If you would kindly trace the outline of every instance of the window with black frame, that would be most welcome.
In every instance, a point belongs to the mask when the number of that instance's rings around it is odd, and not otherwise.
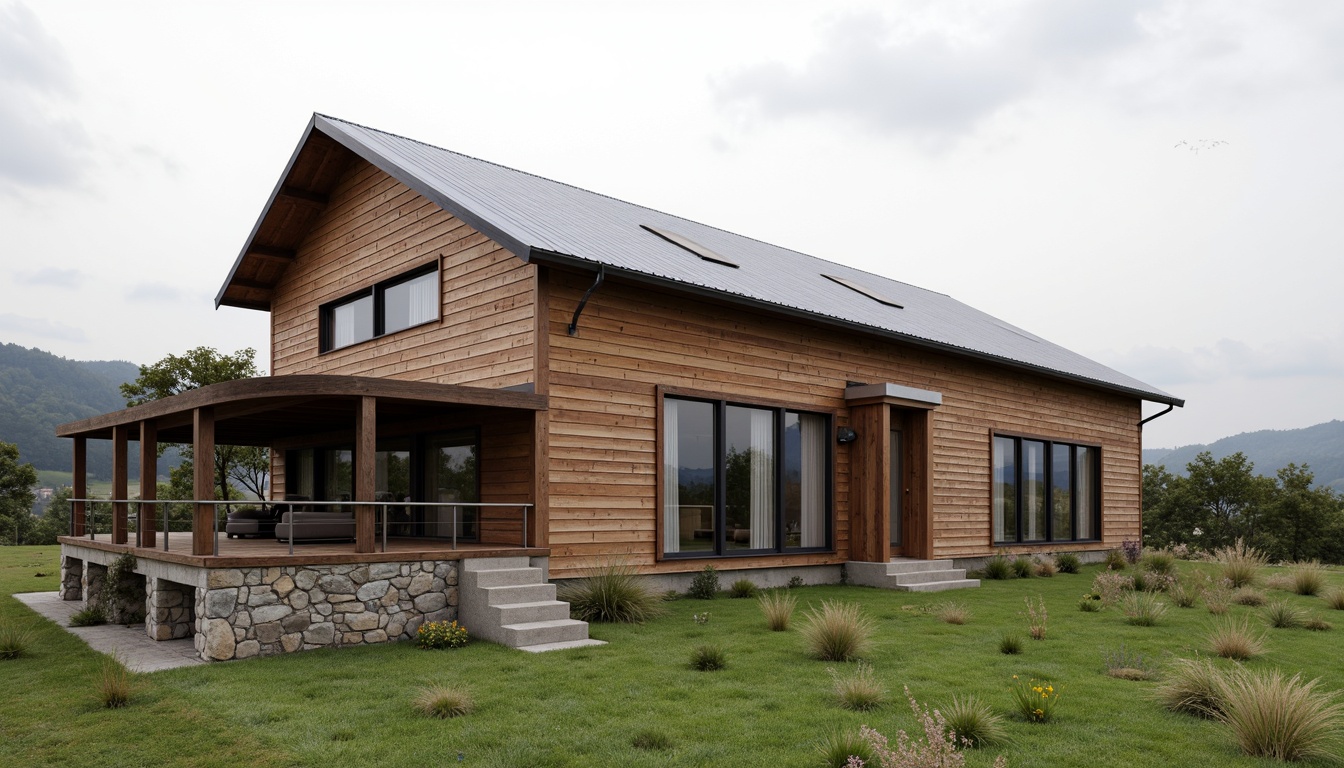
[[[1100,449],[1096,447],[1032,438],[996,435],[992,439],[992,523],[994,544],[1002,544],[1098,540],[1100,535],[1099,496]]]
[[[322,306],[320,310],[320,352],[328,352],[436,320],[439,316],[439,272],[436,263],[380,283]]]
[[[830,416],[789,409],[669,396],[663,399],[663,552],[668,557],[702,557],[804,550],[824,550],[830,547]]]

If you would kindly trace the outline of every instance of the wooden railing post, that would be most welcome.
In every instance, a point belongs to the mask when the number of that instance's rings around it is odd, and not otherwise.
[[[376,397],[362,396],[358,402],[355,418],[354,477],[354,501],[371,503],[375,500],[376,454]],[[356,553],[370,553],[375,551],[375,523],[373,506],[361,504],[356,508]]]
[[[215,438],[215,421],[213,407],[200,407],[193,410],[193,445],[194,495],[197,500],[214,500]],[[192,554],[200,556],[213,554],[215,505],[196,504],[193,517]]]

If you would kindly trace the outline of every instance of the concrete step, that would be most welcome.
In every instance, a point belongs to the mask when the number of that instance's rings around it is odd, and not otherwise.
[[[504,586],[514,586],[540,584],[544,582],[543,574],[541,568],[524,567],[522,568],[510,568],[470,571],[466,578],[474,581],[475,586],[486,588]]]
[[[485,595],[485,606],[499,606],[523,603],[547,602],[556,600],[556,585],[548,583],[477,588]]]
[[[467,558],[462,561],[462,571],[481,571],[530,567],[532,561],[526,556],[512,557]]]
[[[886,564],[886,572],[893,575],[905,573],[909,573],[952,569],[954,563],[950,560],[923,560],[895,559]]]
[[[954,580],[927,582],[903,585],[896,585],[896,589],[903,591],[920,592],[938,592],[966,588],[977,588],[981,585],[978,579],[958,579]]]
[[[570,618],[570,607],[568,603],[559,601],[542,601],[536,602],[489,606],[489,612],[499,625],[512,625],[535,622],[566,619]]]
[[[550,643],[546,643],[535,645],[518,647],[518,650],[534,653],[538,653],[550,651],[605,645],[605,641],[590,639],[578,640]]]
[[[554,620],[522,623],[502,626],[503,644],[516,648],[530,646],[588,639],[588,623],[571,619]]]
[[[897,585],[909,585],[923,583],[959,580],[964,580],[967,572],[963,569],[949,569],[945,570],[933,570],[917,572],[909,572],[892,575],[892,577]]]

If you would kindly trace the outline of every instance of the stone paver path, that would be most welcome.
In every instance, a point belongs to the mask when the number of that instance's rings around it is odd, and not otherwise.
[[[82,601],[62,601],[57,592],[44,593],[19,593],[12,596],[41,615],[82,639],[96,651],[107,654],[115,654],[128,669],[135,672],[151,672],[206,663],[198,657],[191,638],[156,642],[147,635],[144,625],[105,625],[89,627],[69,627],[69,617],[84,606]]]

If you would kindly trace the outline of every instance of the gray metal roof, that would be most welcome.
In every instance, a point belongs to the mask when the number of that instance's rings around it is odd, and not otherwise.
[[[966,355],[1090,383],[1157,402],[1184,405],[1180,399],[941,294],[640,206],[401,137],[317,114],[310,127],[329,136],[489,236],[525,260],[605,267],[609,274],[674,286]],[[644,229],[641,225],[673,233],[739,266],[735,268],[701,259],[685,248]],[[888,306],[823,276],[838,276],[902,307]]]

